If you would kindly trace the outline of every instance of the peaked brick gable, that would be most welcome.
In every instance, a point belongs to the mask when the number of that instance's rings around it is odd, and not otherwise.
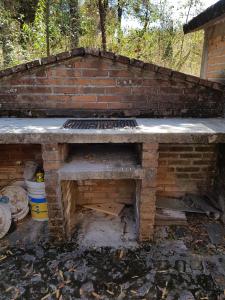
[[[0,115],[5,116],[72,116],[76,117],[111,116],[176,117],[217,117],[223,115],[223,99],[224,85],[205,80],[169,69],[119,55],[109,52],[103,52],[93,49],[78,48],[73,50],[10,68],[0,72]]]

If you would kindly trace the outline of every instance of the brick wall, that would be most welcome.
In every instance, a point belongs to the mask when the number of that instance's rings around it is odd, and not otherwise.
[[[16,145],[10,144],[12,145],[0,145],[0,188],[8,184],[13,181],[22,179],[23,177],[24,165],[26,161],[30,160],[34,160],[41,164],[42,163],[41,154],[41,145]]]
[[[205,68],[203,65],[204,71],[204,78],[211,80],[220,82],[225,83],[225,22],[221,22],[217,24],[206,29],[205,30],[205,37],[206,41],[205,52],[205,61],[203,61],[203,64],[205,64]]]
[[[95,180],[79,181],[77,182],[78,196],[78,200],[77,204],[82,205],[86,204],[90,204],[110,202],[130,204],[134,204],[135,198],[135,193],[136,185],[134,180],[130,180]]]
[[[43,66],[0,78],[0,115],[29,116],[75,116],[79,117],[102,116],[134,116],[157,117],[214,117],[221,116],[223,111],[222,98],[222,92],[213,88],[212,84],[207,82],[201,83],[199,79],[166,69],[147,64],[145,68],[135,67],[129,64],[100,57],[86,56],[73,58],[50,65]]]
[[[216,145],[204,145],[184,144],[180,145],[174,144],[160,144],[159,151],[159,163],[157,183],[158,189],[158,195],[163,196],[182,196],[185,192],[200,193],[211,189],[213,185],[216,172],[217,154],[218,150]]]

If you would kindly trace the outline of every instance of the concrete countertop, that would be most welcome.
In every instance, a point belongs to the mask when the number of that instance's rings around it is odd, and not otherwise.
[[[0,118],[0,144],[19,143],[105,143],[136,143],[149,142],[172,143],[225,143],[225,119],[220,118],[202,119],[184,119],[180,118],[168,119],[137,119],[138,127],[134,129],[63,129],[62,126],[68,118]]]

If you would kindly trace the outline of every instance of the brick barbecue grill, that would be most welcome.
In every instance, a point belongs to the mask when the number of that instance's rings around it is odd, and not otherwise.
[[[45,174],[46,197],[48,202],[49,221],[48,223],[50,235],[54,239],[70,239],[78,227],[76,223],[80,207],[87,205],[117,203],[132,207],[139,241],[148,240],[153,237],[155,221],[156,201],[157,197],[183,197],[186,193],[203,194],[209,191],[224,191],[224,163],[219,161],[225,157],[224,85],[137,60],[112,53],[93,49],[78,48],[73,50],[10,68],[0,71],[0,116],[5,117],[0,122],[0,188],[10,183],[12,179],[21,179],[23,172],[23,167],[27,160],[34,160],[43,166]],[[9,118],[15,116],[19,119]]]
[[[129,128],[133,128],[137,127],[137,123],[136,120],[130,119],[116,119],[118,120],[112,119],[83,119],[75,120],[71,119],[69,120],[68,120],[64,123],[63,128],[74,129],[110,129]]]

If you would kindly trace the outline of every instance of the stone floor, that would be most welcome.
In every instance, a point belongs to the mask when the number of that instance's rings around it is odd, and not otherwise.
[[[207,234],[204,224],[214,222],[207,217],[189,214],[188,219],[189,226],[185,227],[178,226],[160,227],[156,228],[155,242],[143,244],[136,248],[118,249],[104,247],[85,249],[78,246],[76,235],[70,243],[53,245],[46,240],[44,235],[36,234],[36,244],[26,242],[9,246],[7,243],[0,242],[0,299],[62,299],[140,299],[144,300],[165,299],[169,300],[176,299],[186,300],[195,299],[225,299],[225,248],[224,239],[217,247],[211,243]]]

